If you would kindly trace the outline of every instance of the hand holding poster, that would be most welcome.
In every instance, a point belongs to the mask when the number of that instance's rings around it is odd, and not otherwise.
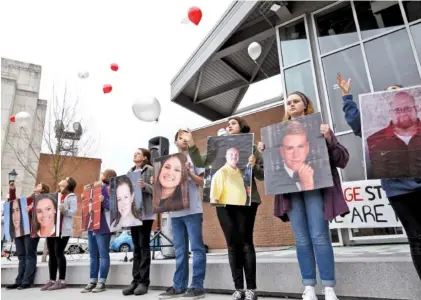
[[[320,133],[322,121],[320,113],[314,113],[300,118],[261,128],[262,140],[265,145],[265,149],[263,154],[265,163],[264,173],[265,193],[267,195],[285,194],[288,193],[309,190],[313,190],[333,186],[329,157],[325,137]]]
[[[110,219],[111,225],[110,230],[113,232],[121,230],[130,227],[143,225],[141,217],[142,211],[142,192],[141,188],[137,182],[141,176],[140,172],[132,172],[125,175],[114,177],[110,179]]]
[[[60,232],[60,214],[58,210],[58,203],[61,196],[60,192],[53,194],[41,194],[36,196],[34,202],[32,210],[32,217],[31,236],[35,238],[36,237],[54,237],[59,236]]]
[[[29,217],[27,209],[27,198],[22,198],[14,200],[4,203],[4,218],[5,236],[6,240],[11,241],[18,237],[24,236],[30,234],[30,230]]]
[[[153,209],[154,213],[159,213],[182,210],[189,207],[188,182],[188,171],[186,167],[187,161],[187,157],[182,153],[177,153],[171,155],[158,157],[154,159],[153,164],[155,174],[154,178]]]
[[[421,90],[421,86],[407,88],[396,90],[378,92],[369,94],[363,94],[359,96],[361,110],[362,132],[364,147],[366,173],[368,179],[421,178],[421,124],[420,120]]]
[[[346,182],[342,183],[342,188],[344,193],[344,197],[351,212],[343,218],[339,217],[330,222],[330,229],[339,228],[374,228],[397,227],[401,227],[402,226],[388,200],[384,191],[381,187],[380,182],[376,180],[370,180],[366,181]]]
[[[83,196],[82,211],[82,231],[88,231],[97,230],[100,228],[101,210],[101,200],[100,198],[102,190],[102,182],[96,182],[96,183],[84,186]]]

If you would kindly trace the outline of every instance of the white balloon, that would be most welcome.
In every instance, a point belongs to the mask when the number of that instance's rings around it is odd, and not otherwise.
[[[31,117],[29,113],[23,111],[16,114],[15,117],[16,122],[19,127],[24,127],[28,126],[31,120]]]
[[[81,79],[85,79],[89,77],[89,72],[85,71],[87,72],[80,72],[78,73],[78,77]]]
[[[181,20],[181,24],[189,24],[190,22],[190,20],[186,17]]]
[[[158,121],[161,111],[161,106],[159,102],[156,98],[151,96],[146,96],[148,97],[136,98],[132,105],[132,110],[134,114],[139,120],[147,122],[151,122]]]
[[[262,50],[262,48],[260,44],[256,42],[252,42],[249,46],[248,49],[248,53],[250,57],[254,60],[257,60],[261,54]]]

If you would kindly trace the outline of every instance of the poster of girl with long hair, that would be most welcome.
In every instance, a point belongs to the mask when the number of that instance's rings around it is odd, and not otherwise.
[[[9,202],[5,202],[4,207],[4,216],[5,236],[6,240],[10,241],[16,238],[30,234],[30,229],[29,218],[27,210],[27,198],[20,198]]]
[[[58,201],[61,197],[60,192],[55,194],[41,194],[36,196],[33,206],[33,211],[31,233],[32,237],[54,237],[59,236],[60,224],[60,213],[58,213]]]
[[[110,179],[110,220],[111,224],[110,229],[113,232],[121,230],[130,227],[142,225],[142,220],[141,216],[142,212],[142,192],[141,188],[137,183],[141,176],[140,172],[132,172],[125,175],[114,177]]]
[[[186,167],[187,157],[181,153],[177,153],[171,155],[155,158],[153,164],[155,174],[154,181],[154,188],[153,201],[154,213],[159,213],[182,210],[189,207],[188,186],[188,172]]]

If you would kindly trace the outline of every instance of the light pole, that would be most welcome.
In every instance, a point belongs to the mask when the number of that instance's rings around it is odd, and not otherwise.
[[[64,151],[64,154],[71,153],[71,155],[76,156],[78,151],[77,146],[75,142],[80,140],[83,132],[82,127],[80,122],[73,122],[73,131],[66,131],[62,120],[56,120],[54,128],[57,141],[56,153],[59,155]],[[71,141],[70,144],[64,143],[64,141]]]
[[[9,184],[12,183],[14,183],[18,174],[14,168],[13,170],[11,170],[8,174]]]

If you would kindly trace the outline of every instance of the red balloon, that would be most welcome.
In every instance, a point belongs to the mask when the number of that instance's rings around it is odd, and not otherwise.
[[[202,18],[202,12],[200,8],[196,7],[191,7],[188,11],[188,17],[190,21],[196,25],[198,25],[200,22]]]
[[[9,122],[15,123],[16,119],[14,115],[10,116],[9,120],[11,121]]]
[[[119,68],[118,64],[114,63],[112,63],[111,66],[110,65],[112,71],[117,71]]]
[[[103,87],[103,91],[106,95],[106,93],[110,93],[112,90],[112,85],[110,84],[105,84]]]

